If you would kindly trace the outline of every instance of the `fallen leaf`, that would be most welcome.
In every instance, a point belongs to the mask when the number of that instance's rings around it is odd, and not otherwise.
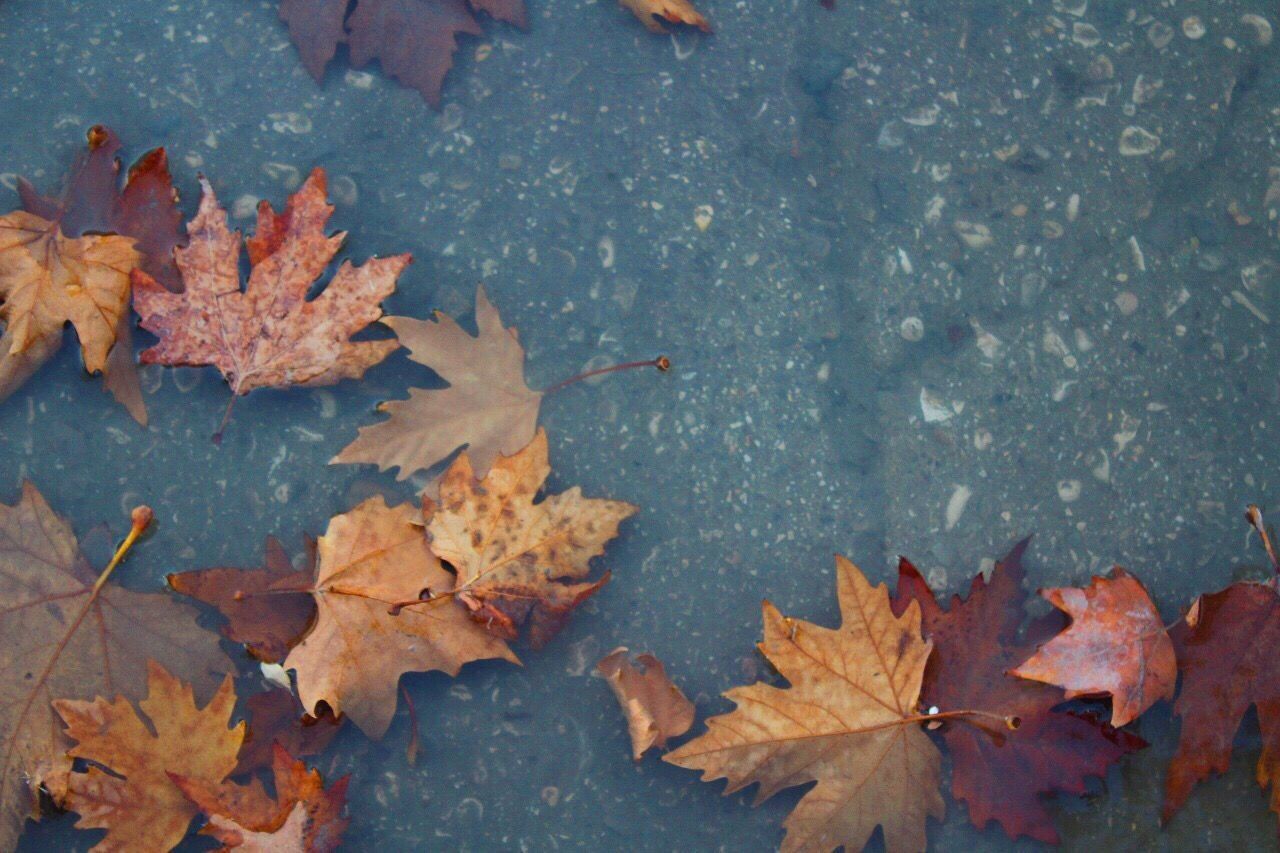
[[[1106,694],[1113,696],[1112,726],[1120,727],[1135,719],[1159,700],[1173,698],[1177,680],[1177,664],[1173,647],[1159,613],[1141,581],[1117,566],[1108,578],[1095,577],[1086,589],[1060,588],[1041,590],[1041,595],[1073,620],[1068,628],[1040,648],[1035,655],[1010,672],[1014,675],[1062,687],[1068,698]]]
[[[25,483],[20,501],[15,506],[0,505],[0,599],[5,602],[0,618],[0,641],[10,652],[0,657],[0,736],[3,740],[3,761],[0,770],[0,849],[13,849],[26,817],[34,811],[34,792],[49,775],[63,775],[70,767],[64,756],[66,743],[51,703],[54,698],[81,699],[114,694],[136,699],[142,695],[148,658],[189,676],[203,696],[212,692],[222,674],[234,669],[210,635],[196,624],[196,611],[165,594],[136,592],[108,582],[95,587],[98,577],[80,552],[71,526],[52,511],[33,485]],[[61,791],[50,791],[60,800]]]
[[[534,499],[550,472],[546,434],[540,429],[530,444],[515,455],[499,457],[482,480],[476,478],[468,453],[464,451],[445,473],[440,484],[440,504],[427,510],[427,536],[432,552],[456,572],[451,594],[481,623],[503,639],[514,639],[527,621],[531,646],[540,647],[553,638],[576,607],[606,584],[609,574],[588,583],[591,559],[602,554],[608,541],[616,537],[619,523],[639,510],[636,506],[618,501],[584,498],[577,487],[534,504]],[[431,607],[437,599],[409,609]]]
[[[107,835],[93,850],[170,850],[182,840],[197,809],[169,777],[170,771],[211,786],[220,784],[235,768],[245,724],[230,725],[236,699],[230,675],[203,709],[197,706],[191,686],[178,680],[157,663],[148,663],[148,696],[137,704],[145,720],[122,695],[110,700],[99,697],[92,701],[55,700],[54,704],[75,744],[69,755],[95,763],[84,773],[72,773],[65,807],[80,814],[77,829],[107,829]]]
[[[705,733],[667,755],[664,760],[685,768],[703,770],[703,781],[727,778],[726,794],[758,782],[757,804],[785,788],[814,781],[785,822],[784,851],[860,850],[879,824],[889,851],[926,849],[926,817],[942,818],[940,752],[918,724],[917,703],[931,644],[920,637],[920,607],[911,605],[895,618],[884,585],[873,587],[852,563],[837,556],[837,589],[843,624],[835,630],[782,616],[772,604],[764,602],[764,641],[758,649],[792,685],[786,690],[761,683],[732,689],[724,694],[738,706],[733,712],[709,719]]]
[[[1012,839],[1023,834],[1047,843],[1055,843],[1059,836],[1040,796],[1054,791],[1084,794],[1088,775],[1104,775],[1108,766],[1124,755],[1146,746],[1144,740],[1087,716],[1052,710],[1067,698],[1061,689],[1005,674],[1061,629],[1064,620],[1057,612],[1035,624],[1020,638],[1025,602],[1023,556],[1029,540],[1023,540],[995,567],[988,582],[980,573],[974,578],[967,600],[954,596],[949,610],[942,610],[921,574],[907,560],[901,560],[894,612],[903,613],[914,603],[920,604],[925,635],[936,647],[924,676],[923,703],[944,708],[978,708],[1021,720],[1017,730],[994,732],[979,719],[946,726],[943,736],[953,759],[952,796],[968,805],[971,822],[980,829],[995,819]]]
[[[626,647],[619,647],[600,660],[595,667],[609,685],[626,716],[634,761],[639,761],[647,750],[654,746],[665,747],[668,739],[682,735],[689,730],[695,719],[695,707],[666,674],[664,665],[654,655],[642,654],[636,659],[642,670],[629,661]]]
[[[359,377],[399,346],[395,340],[351,341],[351,337],[381,316],[380,302],[394,291],[396,279],[411,260],[409,255],[374,258],[358,268],[345,261],[318,297],[308,301],[308,292],[341,247],[346,234],[325,235],[325,225],[334,208],[327,204],[324,170],[317,167],[278,215],[265,202],[259,206],[258,233],[247,241],[252,268],[246,289],[241,292],[239,266],[240,237],[227,229],[226,216],[206,180],[198,214],[187,226],[191,244],[174,252],[185,286],[184,293],[171,293],[143,271],[134,271],[134,303],[145,328],[160,337],[159,343],[140,354],[143,363],[192,366],[213,365],[223,373],[236,396],[260,387],[316,386]]]
[[[274,746],[283,747],[289,754],[300,758],[320,754],[340,731],[345,718],[335,717],[326,706],[321,706],[315,716],[307,713],[291,690],[276,688],[252,695],[245,702],[249,723],[234,775],[238,775],[271,765]]]
[[[78,238],[88,233],[113,233],[134,238],[134,247],[140,254],[138,265],[173,291],[182,288],[173,259],[173,249],[185,242],[181,226],[182,217],[163,147],[147,151],[129,170],[123,188],[119,183],[121,142],[115,133],[101,124],[88,130],[88,147],[76,157],[59,197],[43,196],[25,179],[18,178],[18,190],[23,209],[57,225],[66,237]],[[120,314],[115,340],[104,367],[104,385],[141,425],[146,425],[148,419],[133,352],[131,314],[126,310]]]
[[[314,573],[314,548],[309,546],[309,565],[301,570],[296,570],[280,542],[271,536],[266,543],[264,567],[260,569],[213,568],[169,574],[167,580],[171,589],[214,606],[228,621],[221,631],[231,641],[245,644],[250,655],[263,662],[281,662],[311,626],[316,610],[314,600],[307,591]]]
[[[542,393],[530,390],[524,380],[524,353],[514,328],[504,328],[498,312],[488,300],[482,285],[476,293],[476,338],[468,334],[450,317],[437,312],[434,321],[392,316],[383,319],[416,362],[428,366],[449,383],[449,387],[436,390],[410,389],[409,399],[382,403],[378,408],[391,416],[387,421],[361,428],[356,439],[333,458],[332,463],[375,463],[383,470],[399,467],[398,479],[404,480],[417,471],[431,468],[465,445],[477,476],[484,476],[499,454],[512,455],[527,445],[535,434]]]
[[[358,69],[376,58],[387,74],[419,92],[431,106],[439,108],[444,79],[452,66],[458,35],[480,36],[483,32],[475,14],[480,11],[525,30],[529,24],[523,0],[357,0],[350,5],[346,0],[281,0],[279,11],[310,75],[320,83],[328,62],[335,56],[337,45],[345,41],[349,45],[352,65]]]
[[[1256,708],[1263,746],[1256,770],[1257,783],[1265,789],[1270,786],[1270,808],[1280,814],[1280,742],[1280,598],[1273,583],[1239,582],[1215,593],[1198,598],[1198,620],[1194,627],[1177,626],[1172,631],[1182,683],[1173,711],[1182,720],[1178,748],[1168,768],[1162,818],[1166,822],[1181,808],[1196,785],[1214,773],[1224,773],[1229,766],[1234,738],[1250,705]]]
[[[230,848],[252,851],[274,851],[278,853],[327,853],[337,849],[349,821],[342,817],[349,777],[342,777],[326,791],[320,773],[293,758],[285,749],[277,745],[271,757],[276,798],[269,797],[256,779],[248,785],[225,783],[218,785],[177,772],[169,774],[174,783],[210,819],[202,834],[210,835]]]
[[[469,661],[494,657],[519,662],[506,644],[472,621],[463,609],[443,600],[390,613],[394,604],[419,598],[424,590],[450,589],[453,579],[427,547],[420,514],[409,503],[389,508],[379,496],[331,519],[326,534],[318,540],[316,577],[311,588],[319,612],[311,632],[290,652],[283,666],[296,671],[298,694],[306,711],[316,716],[323,701],[335,715],[345,714],[371,738],[380,738],[390,725],[397,704],[397,686],[402,673],[440,670],[454,676]]]
[[[710,24],[697,10],[689,0],[619,0],[622,6],[629,11],[651,32],[657,34],[664,34],[669,31],[661,22],[692,26],[706,33],[713,32]]]

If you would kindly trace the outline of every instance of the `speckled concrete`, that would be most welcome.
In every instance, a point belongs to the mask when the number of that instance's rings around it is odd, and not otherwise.
[[[670,355],[671,374],[631,373],[564,390],[545,403],[556,489],[571,485],[643,506],[604,560],[615,580],[547,650],[525,654],[526,667],[471,666],[455,681],[436,675],[408,678],[424,729],[419,766],[405,765],[406,715],[375,745],[350,732],[318,763],[328,773],[352,772],[352,849],[769,849],[796,792],[756,808],[652,757],[633,765],[616,705],[590,665],[618,643],[656,652],[706,715],[727,709],[718,692],[766,673],[755,653],[761,597],[800,617],[834,622],[831,554],[841,551],[884,580],[897,553],[911,554],[937,585],[954,592],[1017,537],[1033,532],[1032,583],[1074,584],[1118,561],[1146,579],[1170,620],[1195,593],[1256,572],[1260,557],[1238,516],[1246,501],[1275,502],[1270,432],[1280,395],[1273,355],[1280,316],[1279,197],[1265,207],[1269,168],[1280,166],[1280,42],[1263,47],[1241,14],[1280,16],[1268,2],[1086,3],[1077,0],[865,2],[703,3],[718,32],[653,38],[610,2],[532,1],[530,34],[499,26],[464,44],[440,114],[372,68],[352,73],[340,57],[321,88],[304,74],[269,1],[199,0],[185,4],[4,0],[0,23],[0,182],[21,174],[54,185],[95,121],[114,127],[132,156],[164,143],[190,211],[201,171],[245,223],[257,197],[279,201],[313,165],[327,167],[348,257],[413,252],[390,312],[468,314],[478,280],[525,342],[534,387],[606,362]],[[151,502],[161,525],[122,571],[126,585],[156,589],[166,571],[255,561],[269,533],[293,545],[372,490],[408,500],[413,488],[366,468],[325,466],[382,401],[432,377],[399,355],[358,382],[320,391],[260,392],[241,402],[221,449],[208,440],[226,402],[226,386],[210,371],[146,369],[152,425],[142,431],[81,370],[72,346],[0,409],[0,494],[8,501],[26,476],[83,532],[101,520],[123,529],[128,505]],[[1258,746],[1246,734],[1228,777],[1203,785],[1168,830],[1156,825],[1163,770],[1176,732],[1163,705],[1140,727],[1158,746],[1114,771],[1095,797],[1061,803],[1067,846],[1239,847],[1275,844],[1274,819],[1250,777]],[[959,805],[929,835],[939,849],[1007,848],[1003,834],[970,828]],[[63,820],[28,833],[26,849],[93,843]],[[1120,154],[1120,142],[1148,140],[1132,126],[1160,139],[1148,154]],[[1181,22],[1200,15],[1206,35],[1188,39]]]

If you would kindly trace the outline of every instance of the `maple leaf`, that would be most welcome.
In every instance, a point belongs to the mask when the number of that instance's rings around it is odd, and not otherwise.
[[[383,319],[416,362],[428,366],[449,383],[449,387],[436,390],[411,389],[409,399],[382,403],[378,408],[391,416],[387,421],[361,428],[356,439],[330,461],[334,463],[376,463],[381,471],[399,467],[398,479],[403,480],[418,470],[429,469],[466,444],[476,475],[483,477],[499,454],[513,455],[533,440],[542,393],[530,390],[524,380],[524,353],[514,328],[504,328],[499,313],[489,301],[481,285],[476,293],[476,321],[478,336],[472,337],[449,317],[437,311],[434,321],[392,316]]]
[[[787,819],[783,851],[861,849],[879,824],[888,850],[924,850],[926,817],[942,818],[945,806],[939,793],[941,753],[921,728],[916,709],[931,644],[920,637],[920,608],[914,604],[895,617],[884,584],[873,587],[850,561],[837,556],[837,591],[843,624],[835,630],[784,617],[768,600],[763,604],[764,638],[758,649],[791,684],[786,690],[761,683],[729,690],[725,695],[738,706],[733,712],[708,719],[706,732],[664,757],[667,762],[703,772],[703,781],[727,778],[726,794],[758,782],[757,804],[785,788],[816,781]]]
[[[177,592],[196,598],[216,608],[228,621],[221,631],[231,641],[245,644],[250,655],[263,662],[280,662],[304,635],[314,619],[316,609],[313,597],[305,591],[314,571],[314,545],[309,543],[307,568],[295,570],[281,543],[272,536],[266,542],[264,567],[260,569],[212,568],[167,575],[168,585]]]
[[[619,0],[620,4],[629,11],[651,32],[657,34],[665,34],[669,31],[662,22],[674,24],[693,26],[705,33],[711,33],[712,29],[709,23],[697,10],[689,0]]]
[[[475,13],[480,11],[525,30],[529,24],[523,0],[357,0],[353,5],[344,0],[281,0],[279,11],[310,75],[320,83],[325,68],[341,42],[349,44],[352,65],[358,68],[377,58],[387,74],[418,91],[431,106],[439,108],[444,79],[452,66],[458,35],[480,36],[483,32]]]
[[[472,621],[463,609],[443,600],[391,614],[391,604],[419,598],[424,590],[449,589],[453,579],[427,547],[419,513],[409,503],[389,508],[379,496],[331,519],[326,533],[318,540],[316,577],[310,589],[319,611],[311,632],[290,652],[283,665],[296,671],[298,693],[305,710],[315,716],[322,701],[337,715],[345,714],[371,738],[382,737],[395,714],[397,686],[402,673],[440,670],[455,676],[464,663],[490,657],[519,663],[506,644]]]
[[[146,719],[139,717],[132,704],[121,695],[110,701],[100,697],[92,701],[55,700],[54,705],[67,726],[67,734],[77,742],[68,754],[102,766],[89,766],[87,773],[72,773],[65,807],[80,814],[77,828],[107,829],[107,835],[94,850],[169,850],[180,842],[197,810],[167,775],[172,771],[213,786],[222,782],[235,768],[245,724],[230,725],[236,699],[229,674],[206,707],[198,708],[191,686],[179,681],[158,664],[148,662],[148,695],[137,705]]]
[[[129,170],[123,188],[119,183],[121,142],[116,134],[104,125],[96,125],[87,132],[88,146],[74,161],[59,197],[42,196],[25,178],[18,179],[18,190],[23,210],[57,224],[63,235],[76,239],[90,233],[112,233],[134,238],[134,247],[140,254],[138,265],[173,290],[182,287],[172,258],[172,249],[184,242],[177,193],[172,183],[164,147],[147,151]],[[134,359],[131,316],[127,310],[120,314],[114,343],[103,368],[104,385],[141,425],[146,425],[148,418]],[[48,357],[28,358],[28,368],[33,370]]]
[[[315,716],[306,713],[299,700],[290,689],[275,688],[250,696],[245,703],[249,718],[249,725],[240,753],[234,776],[271,765],[273,749],[277,746],[283,747],[290,755],[305,757],[321,753],[340,731],[345,718],[337,718],[323,705]]]
[[[534,504],[534,499],[550,472],[546,434],[541,428],[527,447],[512,456],[499,457],[482,480],[476,478],[468,452],[460,454],[441,479],[439,506],[426,501],[427,535],[432,552],[456,571],[451,595],[466,606],[476,620],[504,639],[515,639],[520,626],[528,621],[530,644],[539,648],[552,638],[579,604],[599,590],[609,579],[608,573],[596,581],[583,581],[590,573],[590,560],[602,554],[607,542],[616,536],[619,523],[639,510],[636,506],[618,501],[585,498],[577,487]],[[438,597],[413,608],[433,605]]]
[[[171,293],[143,271],[134,271],[134,303],[144,326],[161,340],[141,354],[142,363],[194,366],[213,365],[222,372],[236,396],[260,387],[316,386],[359,377],[399,346],[395,340],[351,341],[352,336],[381,316],[380,302],[393,292],[397,278],[411,260],[409,255],[375,258],[356,268],[345,260],[317,298],[308,301],[308,291],[343,244],[345,233],[326,236],[324,229],[333,208],[326,201],[325,171],[317,167],[278,215],[265,202],[259,205],[257,234],[247,241],[252,271],[243,293],[239,281],[239,234],[231,232],[211,186],[203,179],[199,212],[187,227],[191,244],[174,252],[186,288],[182,293]]]
[[[905,558],[899,561],[899,583],[893,609],[900,614],[918,602],[922,612],[924,632],[936,648],[924,675],[923,702],[944,708],[977,707],[1021,720],[1018,729],[995,736],[978,722],[948,726],[943,735],[953,757],[952,796],[968,805],[970,820],[980,828],[995,819],[1011,838],[1024,835],[1052,844],[1059,839],[1051,817],[1040,798],[1051,791],[1084,794],[1086,777],[1104,774],[1108,766],[1126,754],[1146,746],[1141,739],[1087,716],[1053,710],[1067,698],[1061,689],[1005,674],[1032,654],[1037,645],[1057,633],[1064,622],[1057,613],[1033,626],[1023,638],[1019,636],[1026,599],[1022,558],[1029,540],[1022,540],[992,571],[989,582],[980,572],[973,580],[968,598],[953,597],[949,610],[943,610],[919,572]]]
[[[684,734],[694,724],[695,707],[666,674],[664,665],[654,655],[642,654],[636,659],[642,670],[631,663],[626,647],[619,647],[600,660],[595,669],[608,683],[626,716],[634,761],[639,761],[647,750],[653,746],[664,747],[669,739]]]
[[[1068,698],[1110,693],[1113,701],[1112,726],[1119,728],[1136,718],[1156,702],[1173,697],[1177,679],[1177,665],[1174,649],[1158,612],[1141,581],[1117,566],[1108,578],[1095,577],[1086,589],[1060,588],[1041,590],[1041,595],[1073,620],[1068,628],[1039,649],[1035,655],[1010,672],[1014,675],[1063,687]]]
[[[8,652],[0,658],[0,737],[4,746],[0,774],[0,849],[11,849],[33,804],[34,791],[45,780],[63,776],[70,766],[64,759],[65,745],[51,702],[55,698],[76,699],[116,693],[135,699],[141,695],[148,658],[188,674],[206,696],[232,665],[195,621],[196,611],[165,594],[134,592],[106,582],[124,553],[145,527],[149,513],[136,513],[134,529],[103,574],[96,576],[79,550],[71,525],[54,513],[33,485],[25,483],[20,501],[14,506],[0,505],[0,597],[5,603],[0,618],[0,638]],[[60,785],[48,785],[55,800],[61,799]]]
[[[321,775],[294,758],[278,744],[273,750],[272,767],[276,794],[273,800],[255,779],[249,786],[226,783],[214,786],[204,780],[179,773],[169,773],[174,783],[210,820],[202,833],[214,837],[230,848],[288,853],[327,853],[337,849],[349,821],[342,817],[349,777],[343,777],[326,790]]]

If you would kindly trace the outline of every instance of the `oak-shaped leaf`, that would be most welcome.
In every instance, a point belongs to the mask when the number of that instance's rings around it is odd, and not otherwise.
[[[669,763],[703,771],[703,780],[728,779],[726,794],[759,782],[757,804],[787,787],[814,782],[787,819],[783,851],[861,850],[879,824],[888,851],[924,851],[927,817],[942,818],[941,755],[920,724],[917,706],[931,644],[922,638],[920,608],[913,603],[895,617],[884,584],[873,587],[851,562],[837,557],[837,590],[842,620],[838,630],[783,616],[770,602],[764,602],[764,640],[758,648],[792,686],[784,689],[761,683],[730,689],[725,695],[737,705],[736,711],[708,719],[707,731],[664,757]]]
[[[395,340],[351,341],[351,337],[381,317],[380,302],[393,292],[397,278],[411,260],[409,255],[374,258],[357,267],[345,260],[318,296],[308,300],[308,292],[340,249],[346,234],[325,235],[325,227],[333,209],[327,202],[325,171],[316,167],[279,215],[265,202],[259,205],[256,233],[246,241],[251,268],[247,286],[241,291],[239,266],[240,236],[227,229],[227,218],[208,182],[202,179],[202,196],[198,213],[188,225],[189,245],[174,252],[184,285],[183,293],[172,293],[143,271],[134,271],[134,304],[143,326],[161,339],[141,354],[142,363],[218,367],[237,396],[262,387],[317,386],[359,377],[399,346]]]
[[[337,849],[349,821],[342,814],[350,777],[343,777],[326,790],[320,773],[292,757],[283,747],[276,745],[271,753],[275,795],[270,797],[257,779],[244,786],[226,782],[216,786],[178,771],[169,774],[173,782],[209,819],[202,833],[223,842],[225,848],[284,853],[328,853]]]
[[[137,264],[171,290],[181,288],[171,250],[185,241],[181,225],[182,216],[163,148],[152,149],[140,157],[129,169],[123,186],[119,181],[121,143],[117,135],[104,125],[96,125],[87,132],[87,148],[76,157],[58,197],[41,195],[25,178],[18,179],[18,190],[23,210],[56,224],[65,237],[78,238],[91,234],[115,234],[132,238],[140,257]],[[123,311],[117,323],[115,340],[103,367],[105,388],[144,426],[147,422],[147,413],[137,373],[132,340],[132,319],[129,311]],[[32,367],[40,359],[27,358]]]
[[[1195,605],[1198,615],[1192,628],[1185,621],[1171,631],[1182,681],[1173,709],[1181,722],[1178,748],[1168,768],[1162,819],[1168,821],[1181,808],[1196,785],[1213,774],[1225,772],[1229,766],[1234,738],[1250,705],[1256,708],[1263,747],[1255,772],[1259,786],[1270,789],[1270,809],[1280,813],[1280,724],[1280,598],[1274,580],[1267,582],[1240,581],[1216,593],[1200,596]]]
[[[1172,698],[1178,678],[1174,648],[1154,603],[1140,580],[1117,566],[1108,578],[1094,577],[1088,588],[1054,588],[1040,591],[1043,597],[1071,618],[1071,624],[1010,673],[1063,688],[1068,699],[1080,696],[1110,695],[1112,699],[1112,726],[1119,727],[1131,722],[1159,700]]]
[[[519,662],[506,644],[469,618],[465,610],[446,598],[397,611],[395,605],[419,599],[425,591],[450,589],[454,580],[427,547],[419,511],[409,504],[389,508],[381,497],[374,497],[331,519],[326,533],[318,540],[316,575],[309,588],[318,609],[313,629],[290,652],[283,665],[296,671],[298,693],[306,712],[318,716],[322,702],[336,715],[347,715],[368,737],[379,738],[386,732],[395,713],[399,679],[403,673],[439,670],[455,676],[465,662],[494,657]]]
[[[973,580],[968,598],[954,597],[945,611],[915,566],[900,559],[898,588],[893,604],[899,614],[918,604],[922,613],[924,634],[936,647],[924,675],[923,703],[944,708],[978,708],[1020,720],[1020,726],[995,738],[978,719],[947,725],[942,735],[953,759],[952,796],[967,804],[971,821],[980,828],[996,820],[1012,839],[1022,834],[1050,844],[1059,840],[1053,820],[1041,798],[1050,792],[1085,793],[1087,777],[1104,775],[1108,766],[1124,755],[1146,746],[1143,740],[1086,715],[1054,710],[1067,699],[1061,688],[1011,676],[1007,672],[1030,657],[1038,645],[1058,633],[1065,620],[1056,612],[1021,632],[1027,594],[1022,587],[1025,571],[1021,561],[1029,540],[1023,540],[995,566],[988,581],[980,572]]]
[[[685,25],[695,27],[705,33],[711,33],[712,29],[709,23],[689,0],[619,0],[622,6],[633,14],[650,32],[661,35],[668,32],[667,24]]]
[[[476,295],[477,336],[468,335],[454,320],[438,312],[433,321],[394,316],[383,319],[409,351],[409,358],[434,370],[450,385],[442,390],[410,389],[409,399],[384,402],[378,408],[390,416],[388,420],[361,428],[356,438],[331,461],[335,463],[375,463],[383,470],[399,467],[398,479],[404,480],[417,471],[431,468],[465,445],[476,475],[483,477],[499,454],[512,455],[526,446],[534,436],[543,393],[529,390],[524,378],[524,354],[515,328],[504,328],[501,317],[480,286]]]
[[[248,716],[248,726],[234,776],[271,766],[273,750],[278,746],[284,748],[289,754],[300,758],[321,754],[341,729],[346,717],[337,717],[325,706],[318,707],[316,715],[307,714],[298,697],[289,689],[277,687],[252,695],[244,702]]]
[[[285,549],[277,539],[270,537],[266,541],[264,565],[261,569],[210,568],[167,575],[168,585],[177,592],[193,597],[216,608],[228,621],[221,631],[231,641],[245,644],[248,653],[258,660],[270,663],[282,661],[311,625],[316,611],[314,600],[306,590],[313,575],[314,563],[314,546],[308,545],[309,565],[296,571]]]
[[[540,648],[558,632],[575,608],[607,583],[608,573],[596,580],[585,580],[591,573],[590,561],[603,553],[607,543],[617,535],[619,523],[639,510],[635,505],[619,501],[585,498],[577,486],[536,503],[535,498],[550,472],[546,433],[540,429],[528,446],[513,455],[499,457],[482,479],[475,475],[468,452],[462,452],[441,478],[439,505],[424,501],[428,540],[433,553],[456,572],[451,595],[496,636],[513,640],[527,622],[530,645]],[[410,610],[433,606],[439,599],[433,599]]]
[[[8,652],[0,657],[0,741],[3,751],[0,766],[0,849],[12,849],[26,817],[33,812],[37,789],[44,785],[56,802],[63,800],[69,762],[65,757],[67,743],[51,703],[54,699],[89,699],[101,695],[120,695],[136,699],[143,695],[149,658],[189,677],[203,697],[209,695],[232,664],[219,649],[214,636],[197,625],[195,610],[167,594],[134,592],[113,582],[101,583],[80,551],[71,526],[54,512],[31,483],[26,483],[16,506],[0,505],[0,598],[5,602],[0,617],[0,639]]]
[[[459,35],[480,36],[483,32],[475,13],[483,11],[495,19],[526,29],[528,23],[524,0],[337,0],[280,0],[279,17],[285,21],[306,69],[319,83],[323,78],[324,70],[341,43],[349,45],[351,64],[359,69],[376,58],[385,72],[405,85],[417,90],[431,106],[439,108],[444,80],[452,66]]]
[[[596,663],[596,671],[606,680],[617,699],[627,721],[633,759],[639,761],[647,750],[654,746],[665,747],[668,740],[688,732],[695,719],[695,707],[667,675],[663,664],[651,654],[641,654],[633,664],[625,647],[618,647]]]
[[[229,674],[206,707],[198,707],[191,686],[178,680],[157,663],[148,664],[148,695],[138,703],[139,715],[131,702],[122,696],[85,701],[58,699],[54,704],[75,744],[68,754],[91,763],[85,773],[71,773],[65,805],[80,816],[75,826],[84,829],[107,829],[107,835],[93,850],[170,850],[182,840],[197,809],[171,780],[169,773],[177,773],[208,786],[217,786],[234,770],[244,731],[244,723],[231,725],[236,698]]]

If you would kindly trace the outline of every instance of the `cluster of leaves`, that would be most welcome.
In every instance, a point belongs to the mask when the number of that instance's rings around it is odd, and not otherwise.
[[[709,720],[707,731],[665,756],[673,764],[702,771],[704,780],[728,779],[727,793],[758,783],[757,803],[788,787],[815,782],[787,819],[784,850],[860,849],[880,826],[888,850],[924,850],[926,819],[943,815],[941,753],[926,732],[935,729],[952,756],[951,792],[979,828],[995,820],[1012,839],[1024,835],[1051,844],[1059,839],[1042,797],[1052,792],[1083,793],[1089,776],[1101,776],[1112,763],[1147,744],[1123,727],[1162,700],[1173,698],[1181,674],[1174,711],[1182,718],[1181,742],[1168,771],[1163,819],[1173,817],[1197,782],[1228,767],[1233,738],[1250,703],[1257,707],[1265,745],[1257,776],[1263,788],[1274,781],[1273,757],[1280,748],[1280,671],[1273,662],[1280,653],[1280,599],[1276,576],[1266,582],[1243,581],[1198,599],[1169,632],[1141,581],[1119,567],[1084,588],[1045,589],[1040,594],[1057,609],[1024,626],[1023,541],[987,576],[977,575],[967,598],[955,597],[945,609],[912,563],[901,559],[896,595],[870,583],[850,561],[837,557],[837,590],[843,625],[833,630],[786,617],[766,601],[761,652],[790,684],[787,689],[760,683],[726,692],[738,709]],[[1111,699],[1111,722],[1065,704],[1076,697]],[[1279,577],[1280,568],[1256,507],[1248,517],[1261,534]],[[1273,787],[1272,808],[1280,813],[1280,803]]]
[[[284,21],[308,73],[319,83],[341,44],[347,44],[352,66],[360,68],[377,59],[387,74],[419,92],[432,107],[440,107],[444,80],[452,67],[459,36],[480,36],[484,32],[477,17],[479,12],[523,30],[528,28],[528,14],[523,0],[280,0],[279,17]],[[662,22],[692,26],[710,34],[711,26],[688,0],[619,0],[649,31],[660,34],[667,32]]]

